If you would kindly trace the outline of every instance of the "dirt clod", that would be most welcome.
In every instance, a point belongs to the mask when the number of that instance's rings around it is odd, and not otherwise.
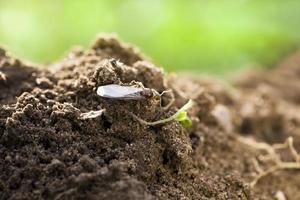
[[[92,45],[90,49],[84,50],[77,48],[73,50],[62,60],[43,69],[11,57],[4,49],[0,50],[0,199],[165,199],[271,199],[275,198],[300,199],[299,180],[300,172],[296,170],[281,170],[261,180],[253,187],[249,185],[259,174],[257,166],[267,167],[271,164],[261,158],[262,151],[240,142],[239,137],[251,137],[255,140],[269,144],[284,142],[286,138],[293,137],[296,150],[300,150],[299,124],[300,120],[298,103],[300,98],[299,87],[300,79],[298,75],[300,60],[292,57],[293,61],[286,61],[279,67],[271,71],[253,73],[254,81],[245,78],[235,82],[235,89],[230,88],[220,82],[180,76],[170,76],[166,78],[163,71],[144,58],[136,48],[122,42],[114,36],[105,35],[98,38]],[[96,87],[108,84],[137,84],[160,91],[172,90],[172,95],[163,97],[162,102],[156,98],[128,101],[102,98],[96,94]],[[153,121],[168,118],[191,98],[196,104],[187,112],[193,122],[191,127],[184,129],[180,123],[175,121],[151,127],[140,123],[127,112],[130,112],[146,121]],[[166,110],[162,105],[170,100],[173,95],[176,101]],[[112,63],[111,59],[119,60],[118,64]],[[278,154],[287,155],[283,149]],[[284,80],[290,80],[294,84],[289,84]],[[288,161],[293,158],[282,156]]]

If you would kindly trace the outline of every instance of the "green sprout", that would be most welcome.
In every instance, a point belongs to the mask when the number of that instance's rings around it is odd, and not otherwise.
[[[193,106],[193,101],[191,100],[189,100],[186,104],[179,109],[176,113],[171,116],[167,118],[152,122],[149,122],[145,121],[132,113],[130,114],[141,123],[150,126],[156,126],[154,125],[164,124],[173,121],[177,121],[181,122],[184,128],[187,128],[192,125],[192,121],[188,116],[186,110],[187,110]]]

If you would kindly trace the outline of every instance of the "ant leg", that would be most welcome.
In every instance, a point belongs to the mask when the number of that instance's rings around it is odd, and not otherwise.
[[[145,87],[142,82],[139,82],[134,80],[130,82],[129,85],[132,86],[138,86],[140,88],[145,88]]]
[[[164,110],[168,110],[172,105],[175,101],[174,93],[173,92],[171,88],[170,90],[164,91],[159,95],[161,96],[165,93],[170,93],[171,97],[171,99],[167,105],[161,108]],[[161,97],[160,99],[160,106],[161,104]]]

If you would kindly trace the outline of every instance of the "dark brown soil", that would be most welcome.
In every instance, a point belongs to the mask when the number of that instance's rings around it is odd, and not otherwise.
[[[123,43],[111,36],[100,36],[88,50],[75,49],[63,60],[44,69],[11,57],[4,49],[0,50],[0,199],[204,199],[274,199],[279,190],[288,199],[300,199],[300,170],[281,170],[263,178],[252,188],[249,184],[258,175],[253,160],[264,153],[240,142],[239,138],[252,136],[258,141],[269,143],[282,143],[289,135],[294,138],[296,148],[300,151],[300,108],[300,54],[294,55],[272,71],[244,73],[234,83],[234,87],[215,80],[172,75],[166,76],[162,70],[146,60],[136,48]],[[96,93],[96,88],[101,85],[112,84],[129,84],[134,82],[141,82],[145,87],[154,89],[160,92],[170,89],[174,92],[175,102],[167,111],[161,107],[171,101],[171,95],[165,95],[162,100],[162,106],[158,98],[128,101],[101,98]],[[170,116],[189,99],[193,99],[195,104],[189,112],[194,124],[186,130],[178,121],[152,127],[141,124],[131,116],[130,112],[147,121],[153,121]],[[105,109],[104,115],[89,119],[83,119],[80,114]],[[118,59],[126,65],[120,66],[111,66],[108,61],[109,57]],[[222,120],[216,113],[219,107],[223,109]],[[286,152],[279,152],[285,155],[286,160],[290,159]],[[269,165],[261,162],[262,167]]]

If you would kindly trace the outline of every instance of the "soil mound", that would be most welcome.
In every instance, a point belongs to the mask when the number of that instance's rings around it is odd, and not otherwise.
[[[241,138],[251,137],[265,144],[283,143],[287,137],[293,136],[295,148],[300,150],[298,106],[300,99],[299,82],[300,61],[290,64],[285,64],[272,71],[253,73],[252,78],[235,81],[235,89],[215,80],[196,79],[174,75],[166,76],[161,68],[156,67],[141,54],[137,48],[121,42],[113,36],[100,36],[88,50],[74,49],[63,60],[43,69],[10,57],[4,49],[0,50],[0,199],[274,199],[277,194],[290,199],[300,199],[300,172],[292,169],[277,170],[251,185],[260,173],[257,165],[265,169],[272,165],[272,161],[260,160],[263,150],[244,143]],[[118,100],[99,97],[96,92],[97,87],[109,84],[143,85],[160,93],[171,89],[173,93],[167,93],[160,98],[149,98],[141,100]],[[146,121],[154,121],[171,116],[191,98],[195,104],[188,112],[193,122],[192,126],[186,129],[177,121],[155,126],[146,126],[134,118],[133,114]],[[290,162],[293,158],[285,149],[279,150],[278,155],[282,155]],[[110,58],[119,59],[123,64],[112,64]],[[168,109],[164,107],[174,100]]]

